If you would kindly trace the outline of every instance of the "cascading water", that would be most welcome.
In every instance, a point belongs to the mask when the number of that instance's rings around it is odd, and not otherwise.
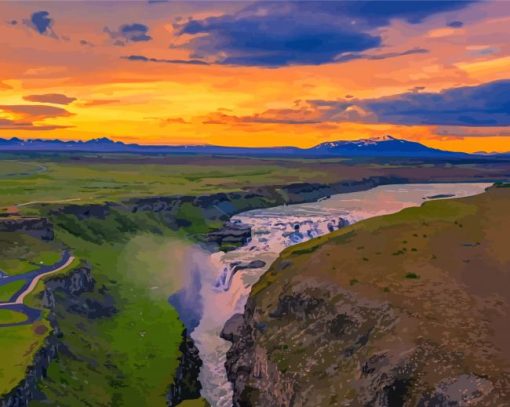
[[[234,314],[243,312],[251,287],[268,268],[282,250],[290,246],[330,232],[363,219],[396,212],[407,207],[420,205],[428,196],[461,197],[482,193],[489,184],[421,184],[419,185],[395,185],[378,187],[368,191],[336,195],[328,199],[313,203],[283,206],[267,209],[250,211],[233,217],[232,221],[246,224],[252,227],[252,239],[246,245],[228,253],[219,252],[211,254],[210,261],[218,275],[203,277],[200,294],[203,305],[203,313],[199,324],[191,335],[198,347],[203,364],[200,374],[200,380],[203,386],[202,395],[215,407],[232,407],[232,387],[228,381],[224,365],[230,344],[219,337],[220,333],[226,321]],[[240,264],[257,264],[259,268],[248,268],[238,269]]]

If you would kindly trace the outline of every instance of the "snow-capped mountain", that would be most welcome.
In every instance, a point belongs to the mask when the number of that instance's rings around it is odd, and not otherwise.
[[[465,156],[466,154],[447,151],[431,148],[419,143],[393,137],[389,135],[384,136],[350,141],[339,141],[327,142],[317,145],[311,149],[316,155],[339,156],[360,156],[375,157],[379,156],[392,157],[440,157]]]

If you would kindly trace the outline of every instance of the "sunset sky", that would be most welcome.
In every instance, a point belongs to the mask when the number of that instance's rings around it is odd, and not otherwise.
[[[101,137],[146,144],[209,144],[251,146],[293,145],[307,147],[324,141],[361,138],[389,134],[439,148],[461,151],[510,151],[510,1],[437,1],[262,2],[90,1],[0,1],[0,137],[86,139]]]

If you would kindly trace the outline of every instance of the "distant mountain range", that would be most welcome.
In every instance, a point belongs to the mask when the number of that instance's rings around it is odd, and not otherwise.
[[[0,139],[0,151],[34,152],[38,151],[59,152],[93,152],[116,153],[165,153],[188,154],[238,155],[261,156],[329,157],[383,157],[414,158],[460,158],[471,156],[465,153],[447,151],[431,148],[419,143],[400,139],[388,135],[386,136],[350,141],[342,141],[326,142],[307,149],[303,149],[295,147],[270,147],[266,148],[232,147],[209,145],[184,145],[174,146],[129,144],[104,138],[100,138],[87,141],[71,141],[35,139],[29,139],[23,140],[18,138]]]

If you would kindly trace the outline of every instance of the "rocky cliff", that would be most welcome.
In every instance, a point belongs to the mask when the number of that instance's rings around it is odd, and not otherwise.
[[[178,196],[142,198],[125,201],[122,205],[133,212],[149,212],[162,214],[169,225],[176,228],[184,226],[189,220],[183,218],[179,211],[183,206],[188,205],[199,208],[203,211],[203,217],[209,220],[218,220],[227,221],[234,215],[244,211],[285,204],[293,204],[311,202],[330,195],[365,190],[381,185],[405,183],[408,179],[392,176],[375,176],[357,180],[349,180],[330,184],[310,183],[300,183],[251,188],[241,191],[225,193],[219,193],[202,196]]]
[[[196,399],[200,397],[201,384],[198,380],[198,376],[202,365],[202,362],[199,356],[199,352],[190,336],[188,334],[184,329],[182,337],[183,339],[180,347],[181,355],[178,368],[175,374],[174,381],[170,388],[168,395],[168,404],[172,407],[177,405],[185,400],[189,400]]]
[[[43,240],[54,240],[54,235],[53,226],[47,218],[25,217],[19,217],[9,217],[0,219],[0,232],[21,232]]]
[[[392,176],[374,176],[356,180],[344,181],[330,184],[306,183],[250,188],[240,191],[199,196],[171,196],[136,198],[116,203],[74,205],[76,204],[56,205],[41,205],[42,212],[66,229],[65,219],[71,217],[80,220],[95,219],[104,220],[111,217],[122,220],[122,229],[127,233],[137,229],[137,225],[123,215],[127,214],[148,214],[164,227],[175,230],[184,229],[193,238],[204,243],[212,248],[211,243],[216,248],[228,249],[245,243],[251,233],[248,228],[228,222],[233,215],[249,210],[287,204],[311,202],[334,194],[352,192],[369,189],[379,185],[405,183],[408,179]],[[79,236],[90,241],[100,241],[104,232],[99,228],[89,237],[85,230]],[[154,225],[151,231],[155,233],[161,233],[161,227]],[[76,229],[76,220],[72,220],[72,227]]]
[[[421,208],[412,208],[395,215],[368,220],[321,238],[287,249],[253,288],[243,315],[235,315],[225,326],[222,336],[232,342],[226,364],[229,380],[234,384],[234,406],[385,406],[504,406],[510,398],[510,356],[507,339],[510,310],[510,297],[505,287],[510,280],[504,271],[510,264],[505,246],[499,242],[510,224],[510,218],[501,216],[510,201],[510,192],[503,189],[463,200],[430,202]]]
[[[76,269],[64,276],[52,278],[45,283],[45,290],[42,296],[43,305],[50,310],[49,320],[51,325],[52,330],[41,348],[35,355],[32,364],[27,370],[25,378],[22,382],[0,400],[0,407],[23,407],[28,406],[29,402],[40,397],[40,393],[37,388],[38,382],[46,377],[47,370],[52,360],[56,359],[61,351],[65,350],[60,339],[61,335],[57,319],[54,312],[56,302],[55,297],[55,292],[59,291],[66,299],[75,302],[79,302],[79,297],[81,293],[92,290],[94,286],[94,281],[92,277],[90,268],[87,265]]]

